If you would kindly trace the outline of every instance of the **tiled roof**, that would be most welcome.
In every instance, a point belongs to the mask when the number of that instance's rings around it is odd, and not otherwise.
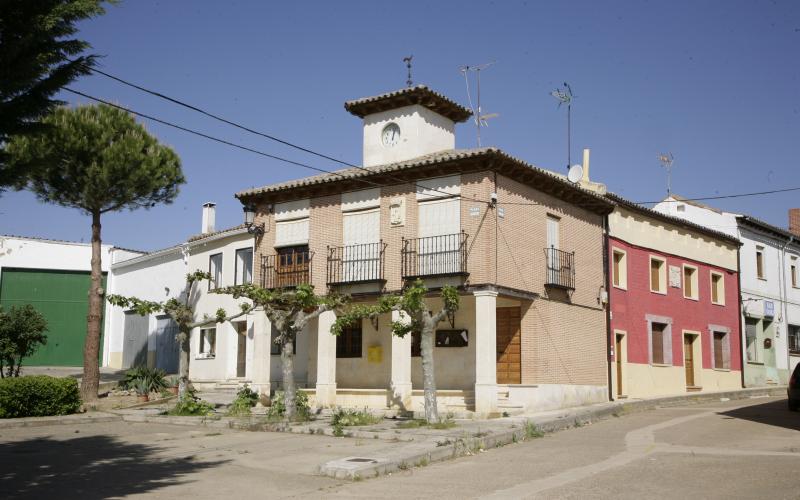
[[[622,206],[639,212],[655,218],[720,239],[736,245],[741,245],[741,242],[736,238],[728,234],[708,228],[685,219],[665,214],[643,206],[626,199],[616,194],[608,192],[606,197],[618,204]]]
[[[434,91],[423,85],[414,86],[374,96],[362,98],[345,102],[344,106],[347,111],[362,118],[366,115],[404,106],[416,104],[423,106],[456,122],[466,121],[472,114],[471,110]]]
[[[591,199],[595,205],[607,206],[609,211],[612,204],[604,197],[570,182],[562,176],[530,164],[511,156],[496,148],[480,148],[457,150],[448,150],[430,154],[400,162],[369,167],[344,169],[328,173],[265,186],[239,192],[235,196],[241,199],[266,194],[306,187],[333,183],[338,181],[363,179],[364,187],[377,185],[369,178],[382,174],[389,174],[402,171],[429,166],[436,166],[448,162],[470,159],[498,160],[513,164],[524,170],[527,175],[533,174],[540,181],[557,184],[568,191],[577,193],[585,199]]]
[[[772,225],[764,221],[749,215],[741,215],[736,217],[737,221],[748,225],[756,227],[779,236],[792,239],[796,242],[800,243],[800,235],[795,234],[790,231],[789,230]]]
[[[196,242],[208,238],[213,238],[225,235],[226,234],[236,234],[242,232],[242,230],[247,228],[244,224],[241,224],[236,226],[208,233],[202,234],[193,235],[187,239],[187,243]]]

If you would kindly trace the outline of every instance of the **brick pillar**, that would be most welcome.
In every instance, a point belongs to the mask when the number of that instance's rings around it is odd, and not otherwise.
[[[411,334],[407,334],[402,338],[392,335],[391,338],[391,365],[390,396],[391,400],[389,406],[398,407],[404,410],[412,410],[411,356]],[[397,311],[392,311],[391,316],[392,321],[408,323],[409,319],[407,315]]]
[[[270,394],[271,384],[270,376],[271,368],[271,325],[266,316],[263,312],[259,311],[254,313],[253,318],[253,355],[252,384],[254,389],[261,394]]]
[[[330,333],[331,327],[336,319],[335,313],[331,311],[325,311],[317,318],[317,360],[316,399],[317,406],[322,407],[330,407],[336,405],[336,337]]]
[[[800,236],[800,208],[792,208],[788,210],[789,220],[789,231],[796,235]]]
[[[491,291],[478,291],[474,293],[475,299],[475,319],[476,329],[474,337],[476,347],[475,372],[475,412],[481,416],[497,411],[496,355],[496,306],[497,292]]]

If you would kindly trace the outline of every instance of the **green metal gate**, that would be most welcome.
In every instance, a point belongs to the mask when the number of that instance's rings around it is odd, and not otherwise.
[[[48,342],[31,357],[24,361],[24,365],[35,366],[82,366],[88,307],[88,292],[90,284],[90,273],[86,272],[54,270],[3,268],[0,277],[0,304],[4,309],[31,303],[48,321]],[[103,276],[103,288],[107,278]],[[101,354],[103,349],[101,337]]]

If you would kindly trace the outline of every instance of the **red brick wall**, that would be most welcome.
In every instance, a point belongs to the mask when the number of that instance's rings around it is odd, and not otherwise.
[[[683,329],[701,333],[702,368],[712,369],[709,323],[730,328],[730,366],[732,370],[741,370],[741,337],[738,306],[739,294],[737,273],[696,261],[666,254],[650,249],[637,247],[615,238],[610,238],[609,259],[613,259],[613,248],[619,248],[627,253],[627,290],[611,287],[610,294],[612,317],[611,328],[627,332],[627,362],[648,364],[648,332],[645,314],[672,317],[672,360],[674,366],[683,366]],[[650,292],[650,255],[661,257],[666,260],[668,282],[669,266],[680,266],[688,264],[698,268],[698,280],[699,300],[683,298],[683,288],[670,287],[667,282],[667,295]],[[711,304],[710,275],[711,270],[722,274],[724,278],[725,306]]]
[[[788,210],[789,220],[789,231],[795,234],[800,236],[800,208],[792,208]]]

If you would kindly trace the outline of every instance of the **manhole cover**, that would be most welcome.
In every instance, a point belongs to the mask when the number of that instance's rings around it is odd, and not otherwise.
[[[377,461],[373,459],[365,458],[361,458],[355,457],[357,458],[353,458],[347,459],[347,462],[370,463],[377,463]]]

